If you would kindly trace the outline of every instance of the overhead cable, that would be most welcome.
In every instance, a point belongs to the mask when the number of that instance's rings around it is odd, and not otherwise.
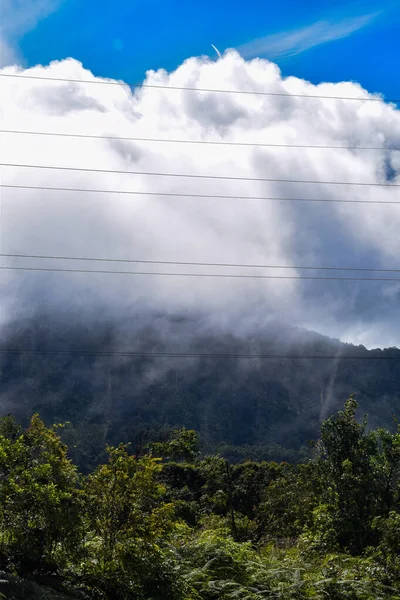
[[[400,352],[398,349],[396,354],[384,355],[341,355],[340,353],[328,355],[310,354],[250,354],[240,353],[236,354],[212,353],[166,352],[143,352],[121,351],[101,351],[79,350],[32,350],[21,348],[0,348],[0,353],[7,354],[50,355],[56,355],[67,356],[71,355],[88,356],[113,356],[147,358],[199,358],[222,359],[265,359],[302,360],[306,359],[311,360],[394,360],[400,360]]]
[[[79,269],[69,269],[46,267],[30,267],[8,266],[1,265],[0,269],[5,270],[49,272],[79,273],[129,275],[134,275],[180,277],[215,278],[229,278],[252,279],[273,279],[296,280],[322,280],[359,281],[400,282],[400,278],[343,277],[337,276],[323,276],[283,275],[267,275],[245,274],[223,273],[197,273],[161,272],[129,271],[103,270]]]
[[[96,78],[97,79],[81,79],[24,75],[13,73],[0,73],[0,77],[38,81],[73,83],[79,83],[103,85],[112,85],[125,86],[137,89],[156,89],[198,92],[217,93],[240,94],[273,97],[285,97],[334,100],[364,101],[375,102],[386,102],[395,103],[400,102],[398,99],[385,99],[381,96],[367,97],[337,96],[315,95],[302,94],[283,92],[270,92],[254,90],[220,89],[183,86],[171,86],[141,83],[130,83],[122,81]]]
[[[280,148],[307,149],[325,149],[348,150],[356,151],[360,150],[365,151],[369,150],[378,151],[400,151],[400,147],[382,146],[347,146],[329,145],[307,144],[274,143],[260,142],[240,142],[217,140],[196,140],[168,138],[153,138],[131,137],[112,135],[102,135],[75,133],[57,132],[35,131],[0,129],[0,133],[23,135],[46,136],[86,139],[97,139],[154,143],[198,144],[231,146],[236,147],[257,147]]]
[[[182,261],[132,259],[92,257],[82,256],[78,257],[76,256],[42,255],[32,254],[0,253],[0,257],[11,258],[39,259],[52,260],[75,261],[92,261],[99,262],[152,264],[159,265],[196,266],[238,268],[286,269],[305,270],[332,271],[351,271],[374,272],[389,272],[400,273],[400,269],[389,269],[366,267],[352,267],[312,266],[256,264],[240,263],[212,262],[204,262]]]
[[[153,192],[134,190],[98,189],[80,188],[74,188],[39,186],[12,184],[0,184],[0,188],[49,191],[80,193],[88,193],[111,194],[124,195],[147,196],[155,197],[159,196],[177,198],[190,198],[215,199],[246,200],[280,201],[287,202],[306,202],[329,203],[363,204],[386,205],[400,205],[400,201],[388,200],[373,200],[337,199],[327,198],[323,199],[319,198],[294,198],[280,197],[258,196],[245,196],[206,194],[181,193],[169,192]]]
[[[400,187],[400,183],[366,182],[311,180],[303,180],[279,178],[271,178],[251,177],[220,175],[184,173],[177,173],[145,171],[137,171],[113,169],[101,169],[93,168],[52,165],[24,164],[19,163],[0,163],[0,166],[15,168],[21,168],[68,171],[87,172],[110,174],[119,174],[134,175],[181,178],[208,179],[215,180],[250,181],[307,184],[336,185],[363,186],[384,187]]]

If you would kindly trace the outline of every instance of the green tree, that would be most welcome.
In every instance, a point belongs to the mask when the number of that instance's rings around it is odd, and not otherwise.
[[[398,505],[399,493],[400,457],[400,433],[392,434],[384,430],[368,432],[366,417],[361,423],[356,420],[357,403],[354,396],[350,396],[346,403],[343,411],[328,419],[322,424],[320,441],[317,445],[317,455],[315,464],[318,472],[320,505],[315,512],[315,524],[325,542],[334,547],[344,548],[358,554],[368,545],[374,542],[373,519],[382,514],[387,514],[390,509]]]
[[[316,486],[316,475],[314,465],[310,464],[296,465],[282,464],[276,478],[271,480],[265,489],[261,501],[256,510],[255,519],[257,523],[256,540],[287,542],[293,543],[303,531],[312,524],[313,511],[317,503]]]
[[[11,419],[3,420],[0,429],[0,497],[1,501],[0,524],[0,549],[4,560],[11,561],[20,571],[46,570],[54,568],[54,563],[65,564],[71,554],[77,551],[80,542],[81,522],[77,470],[67,456],[67,450],[54,430],[45,427],[38,415],[34,415],[26,430],[19,429]]]
[[[174,563],[165,546],[169,536],[177,525],[174,505],[164,501],[165,487],[159,482],[158,477],[161,469],[160,460],[149,455],[145,455],[139,458],[129,454],[125,445],[121,444],[118,448],[108,447],[109,459],[107,464],[99,466],[87,479],[85,485],[85,504],[89,532],[87,549],[91,558],[85,573],[88,581],[107,592],[107,597],[124,598],[135,592],[137,598],[162,598],[162,588],[169,589],[173,598],[178,585],[174,573]]]
[[[163,442],[155,442],[150,444],[149,448],[152,453],[156,456],[162,457],[164,460],[176,462],[190,462],[194,460],[198,454],[198,434],[193,430],[189,430],[185,428],[181,428],[178,430],[173,431],[168,440]]]

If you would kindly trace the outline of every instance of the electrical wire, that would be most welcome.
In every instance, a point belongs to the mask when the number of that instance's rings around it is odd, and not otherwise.
[[[89,84],[126,86],[131,88],[140,89],[155,89],[202,92],[208,92],[253,95],[275,97],[287,97],[317,99],[359,101],[382,102],[395,103],[400,102],[398,99],[385,99],[381,97],[369,97],[364,98],[358,97],[294,94],[283,92],[268,92],[253,90],[239,90],[225,89],[203,88],[184,86],[170,86],[139,83],[130,83],[122,81],[99,79],[87,80],[89,79],[79,79],[55,77],[51,77],[24,75],[12,73],[0,73],[0,77],[19,79],[69,83],[85,83]]]
[[[199,358],[222,359],[274,359],[293,360],[291,359],[310,360],[319,359],[326,360],[400,360],[400,352],[398,349],[396,355],[388,355],[384,356],[376,355],[369,356],[361,355],[345,355],[341,356],[337,354],[330,355],[306,354],[301,355],[297,354],[288,355],[282,354],[247,354],[243,353],[233,354],[214,353],[162,352],[143,352],[121,351],[101,351],[79,350],[32,350],[21,348],[0,348],[0,353],[17,354],[46,355],[65,355],[94,356],[113,356],[147,358]]]
[[[218,195],[165,192],[152,192],[144,191],[126,190],[75,188],[53,187],[12,184],[0,184],[0,188],[50,191],[84,193],[118,194],[119,195],[158,196],[178,198],[226,199],[237,200],[258,200],[269,201],[302,202],[333,203],[389,205],[399,205],[400,201],[384,200],[364,200],[340,199],[300,198],[271,197],[259,196],[248,196]]]
[[[354,150],[393,151],[400,151],[400,147],[378,146],[379,147],[363,146],[343,146],[304,144],[287,144],[256,142],[239,142],[212,140],[190,140],[186,139],[154,138],[130,137],[111,135],[101,135],[74,133],[18,130],[0,129],[0,133],[42,136],[49,136],[85,139],[97,139],[157,143],[173,143],[217,145],[239,147],[257,147],[280,148],[307,149],[319,149]]]
[[[389,272],[400,273],[400,269],[387,269],[366,267],[362,268],[356,267],[309,266],[249,264],[213,262],[174,261],[160,260],[127,259],[113,258],[64,256],[46,255],[0,253],[0,257],[11,258],[21,258],[36,259],[57,260],[80,261],[113,262],[111,263],[129,263],[174,265],[218,267],[253,268],[284,269],[312,270],[327,271],[351,271],[374,272]]]
[[[0,166],[15,168],[23,168],[66,171],[87,172],[110,174],[117,174],[138,175],[203,179],[242,181],[275,182],[285,183],[308,184],[339,185],[362,186],[389,187],[400,187],[400,183],[357,182],[329,181],[307,180],[303,180],[276,178],[265,178],[215,175],[153,172],[143,171],[133,171],[109,169],[102,169],[49,165],[38,165],[14,163],[0,163]]]
[[[69,269],[46,267],[29,267],[7,266],[1,265],[0,269],[5,270],[35,271],[42,272],[54,272],[89,273],[127,275],[165,276],[172,277],[230,278],[251,279],[274,279],[297,280],[310,280],[361,281],[400,282],[400,278],[343,277],[337,276],[309,276],[295,275],[291,276],[281,275],[264,275],[221,273],[189,273],[157,272],[131,271],[100,270],[82,269]]]

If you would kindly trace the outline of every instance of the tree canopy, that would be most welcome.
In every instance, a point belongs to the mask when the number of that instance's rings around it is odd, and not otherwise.
[[[74,465],[62,437],[65,428],[60,424],[47,428],[36,413],[27,427],[21,427],[10,415],[0,420],[0,564],[9,598],[23,598],[25,582],[53,592],[55,598],[126,600],[199,600],[312,599],[353,600],[400,599],[400,427],[393,434],[385,429],[368,430],[366,420],[357,420],[357,402],[352,395],[340,412],[324,421],[310,460],[300,464],[247,460],[233,464],[220,455],[202,455],[195,432],[182,428],[173,432],[167,440],[143,443],[139,452],[126,443],[106,448],[107,460],[83,476]]]

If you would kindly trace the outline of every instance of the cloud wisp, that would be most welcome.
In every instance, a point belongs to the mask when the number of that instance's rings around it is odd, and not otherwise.
[[[244,58],[264,57],[272,59],[294,56],[319,45],[345,38],[371,24],[376,20],[381,13],[379,12],[374,12],[369,14],[343,19],[338,21],[328,20],[321,20],[304,27],[285,31],[269,35],[249,42],[239,47],[238,50]]]
[[[0,43],[0,67],[13,64],[21,63],[22,59],[18,51],[18,41],[27,32],[35,28],[39,21],[45,18],[58,9],[63,0],[1,0]]]

